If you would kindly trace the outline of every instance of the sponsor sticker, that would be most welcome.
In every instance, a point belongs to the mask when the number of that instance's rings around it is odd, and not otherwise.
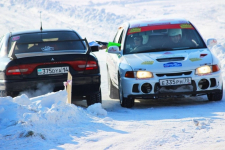
[[[12,36],[12,41],[16,41],[20,39],[20,36],[14,36],[13,38]]]
[[[203,59],[198,58],[190,58],[189,60],[193,62],[195,61],[199,61]]]
[[[180,27],[183,28],[194,28],[189,24],[181,24]]]
[[[133,28],[131,29],[130,29],[129,33],[141,32],[141,28]]]
[[[164,68],[173,67],[182,67],[182,63],[176,62],[171,62],[169,63],[163,64]]]
[[[42,51],[50,51],[54,50],[54,47],[46,46],[42,48],[41,47]]]
[[[144,65],[151,65],[155,62],[153,61],[145,61],[140,64]]]

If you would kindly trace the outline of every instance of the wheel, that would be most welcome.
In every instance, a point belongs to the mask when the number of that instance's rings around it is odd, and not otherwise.
[[[223,86],[222,84],[222,88],[220,92],[215,93],[211,93],[207,94],[208,100],[211,101],[221,101],[223,97]]]
[[[102,103],[101,90],[101,88],[98,93],[87,96],[87,106],[89,106],[96,103]]]
[[[120,105],[123,107],[130,108],[134,106],[134,98],[124,98],[123,96],[122,85],[120,76],[118,77],[119,89],[119,95]]]
[[[109,97],[112,99],[118,99],[119,98],[119,94],[118,90],[115,86],[114,87],[110,78],[109,71],[108,73],[108,85]]]

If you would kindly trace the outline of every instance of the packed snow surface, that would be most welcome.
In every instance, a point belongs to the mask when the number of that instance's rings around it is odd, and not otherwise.
[[[98,103],[87,107],[85,101],[74,102],[74,104],[68,104],[66,91],[51,92],[50,87],[42,86],[36,91],[24,91],[19,97],[4,97],[0,98],[0,150],[19,149],[83,149],[127,149],[131,150],[142,149],[187,149],[200,150],[198,149],[221,150],[225,150],[225,100],[217,102],[208,102],[206,96],[194,98],[147,100],[136,100],[133,108],[129,109],[121,107],[118,100],[113,100],[108,97],[108,90],[107,75],[105,61],[105,51],[100,51],[95,53],[99,60],[101,69],[102,89],[102,104]],[[0,0],[0,26],[1,24],[0,36],[7,32],[28,29],[40,29],[40,17],[42,21],[43,28],[71,28],[75,30],[83,37],[86,37],[90,41],[98,40],[107,42],[112,41],[118,27],[123,22],[133,19],[148,19],[162,17],[180,17],[185,18],[191,21],[205,39],[212,38],[217,38],[218,44],[210,49],[220,59],[223,73],[225,66],[225,1],[219,0],[208,1],[202,0],[151,0],[147,1],[143,0],[135,0],[131,1],[123,0],[54,0],[32,0]]]

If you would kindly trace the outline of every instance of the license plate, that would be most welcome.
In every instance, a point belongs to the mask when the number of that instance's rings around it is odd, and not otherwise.
[[[167,86],[176,85],[191,84],[191,78],[177,78],[173,79],[164,79],[160,80],[160,86]]]
[[[57,74],[68,73],[69,71],[69,67],[54,67],[50,68],[38,68],[37,71],[38,75],[44,75],[53,74]]]

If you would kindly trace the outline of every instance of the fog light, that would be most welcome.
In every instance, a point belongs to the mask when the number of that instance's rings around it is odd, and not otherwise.
[[[144,83],[141,87],[141,91],[144,93],[150,93],[152,89],[152,85],[148,83]]]
[[[209,86],[209,81],[206,79],[201,79],[198,83],[198,87],[201,89],[207,89]]]

